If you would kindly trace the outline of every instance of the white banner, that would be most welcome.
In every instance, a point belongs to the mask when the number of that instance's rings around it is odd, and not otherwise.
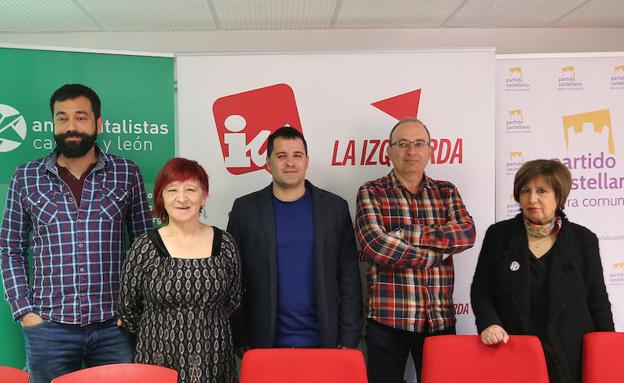
[[[210,223],[225,228],[233,199],[264,187],[271,182],[271,175],[264,169],[266,153],[265,141],[269,133],[287,123],[303,131],[309,146],[310,165],[307,178],[316,185],[336,193],[348,201],[353,215],[357,189],[364,182],[387,174],[391,168],[385,151],[390,130],[399,116],[416,115],[429,126],[434,143],[433,159],[425,172],[433,178],[449,180],[458,186],[466,205],[476,222],[478,237],[474,248],[454,257],[456,269],[455,296],[459,333],[475,333],[476,329],[469,301],[469,288],[485,228],[494,222],[494,55],[493,50],[464,50],[458,51],[383,53],[238,55],[230,56],[210,56],[182,55],[177,57],[179,129],[179,155],[199,160],[210,175],[210,195],[207,205]]]
[[[595,54],[524,56],[497,55],[496,104],[496,221],[514,216],[520,210],[513,198],[513,177],[520,166],[526,161],[539,158],[560,159],[570,170],[573,177],[573,185],[565,210],[570,220],[588,227],[598,235],[605,278],[614,316],[616,330],[624,331],[624,227],[620,219],[624,212],[624,196],[622,192],[624,185],[624,139],[622,132],[624,120],[624,54]]]

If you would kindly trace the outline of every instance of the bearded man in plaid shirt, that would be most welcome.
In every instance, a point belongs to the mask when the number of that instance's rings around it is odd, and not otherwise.
[[[452,255],[472,247],[475,240],[474,222],[465,207],[456,187],[449,182],[431,179],[423,173],[431,155],[431,137],[425,125],[414,117],[398,121],[391,131],[388,153],[394,167],[388,176],[362,184],[357,195],[356,234],[362,249],[362,260],[367,263],[368,300],[367,305],[367,342],[369,383],[402,383],[408,352],[412,353],[419,383],[420,381],[423,341],[428,336],[455,333],[455,314],[452,300],[454,280],[454,273]]]
[[[95,143],[97,133],[101,132],[100,99],[92,89],[79,84],[69,84],[61,87],[51,96],[50,105],[54,121],[54,136],[58,147],[48,156],[19,166],[10,180],[4,217],[0,234],[0,250],[5,293],[14,317],[23,327],[27,360],[31,383],[49,383],[53,378],[79,369],[83,363],[88,367],[106,364],[131,362],[134,350],[134,338],[116,324],[115,311],[119,288],[119,275],[126,252],[126,230],[132,240],[152,227],[143,180],[138,167],[131,161],[103,152]],[[29,270],[28,249],[32,251],[32,278]]]

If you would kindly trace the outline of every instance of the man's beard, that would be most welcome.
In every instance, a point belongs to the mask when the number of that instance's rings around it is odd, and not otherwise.
[[[54,136],[57,146],[59,152],[68,158],[78,158],[84,156],[94,145],[97,138],[97,131],[91,135],[84,133],[80,133],[72,131],[69,131],[61,134],[55,134]],[[67,142],[66,139],[70,137],[81,137],[81,141],[75,141]]]

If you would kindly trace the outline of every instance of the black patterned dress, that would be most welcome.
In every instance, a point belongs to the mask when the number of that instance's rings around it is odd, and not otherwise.
[[[229,317],[233,310],[241,303],[241,286],[239,258],[233,238],[226,232],[214,227],[214,237],[211,257],[196,259],[171,258],[157,230],[138,237],[128,253],[123,269],[119,305],[119,315],[127,329],[137,335],[135,362],[165,366],[179,371],[179,383],[225,383],[233,381],[235,374],[235,363]]]

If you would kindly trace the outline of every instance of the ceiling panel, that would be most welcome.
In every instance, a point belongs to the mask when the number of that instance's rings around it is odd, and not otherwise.
[[[594,0],[584,5],[557,22],[554,26],[563,27],[594,27],[598,25],[602,27],[624,27],[624,1],[620,0]]]
[[[336,27],[343,28],[428,28],[439,27],[465,0],[447,0],[443,1],[435,0],[344,0],[337,16]]]
[[[586,0],[470,0],[446,23],[446,26],[453,27],[548,27],[552,23],[582,4]]]
[[[455,27],[478,28],[535,27],[586,27],[590,28],[611,27],[624,27],[624,0],[0,0],[0,33],[63,32],[146,32],[236,30],[331,29],[335,28],[370,29],[411,29]]]
[[[219,22],[223,29],[244,29],[249,30],[260,29],[323,29],[329,27],[336,5],[336,0],[257,0],[253,1],[243,0],[213,0]]]
[[[216,29],[209,5],[206,0],[186,0],[182,1],[156,0],[76,0],[108,31],[187,31],[210,30]]]
[[[96,24],[77,6],[70,0],[56,0],[52,1],[38,0],[0,0],[0,32],[63,32],[68,31],[73,32],[100,31],[100,27]]]

